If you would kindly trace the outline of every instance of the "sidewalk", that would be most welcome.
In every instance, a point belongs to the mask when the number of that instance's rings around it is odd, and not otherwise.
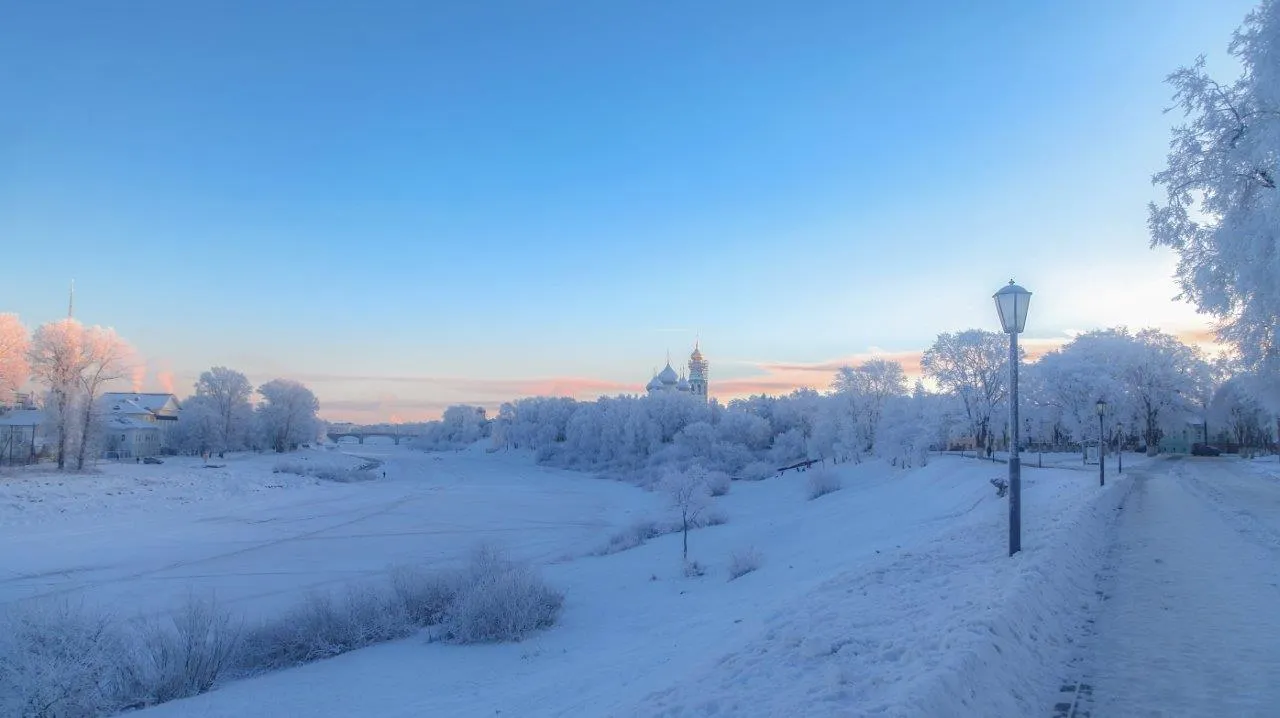
[[[1280,716],[1280,552],[1228,522],[1220,505],[1216,508],[1188,488],[1188,474],[1202,470],[1192,462],[1170,462],[1135,477],[1136,484],[1118,525],[1118,541],[1103,589],[1105,599],[1095,625],[1091,658],[1084,663],[1085,682],[1092,685],[1093,704],[1081,707],[1093,718],[1130,718],[1144,716]],[[1280,495],[1280,484],[1269,489]]]

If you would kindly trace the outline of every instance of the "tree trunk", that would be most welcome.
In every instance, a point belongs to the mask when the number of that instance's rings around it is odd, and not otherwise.
[[[77,470],[83,470],[84,461],[89,441],[89,432],[92,415],[92,401],[86,398],[86,405],[83,416],[82,425],[82,434],[77,456]]]
[[[684,563],[687,564],[688,560],[688,522],[687,513],[682,516],[682,525],[683,541],[682,558]]]
[[[65,391],[58,391],[58,406],[59,410],[58,425],[58,439],[57,466],[60,471],[65,469],[67,434],[69,422],[67,415],[68,405],[67,395]]]

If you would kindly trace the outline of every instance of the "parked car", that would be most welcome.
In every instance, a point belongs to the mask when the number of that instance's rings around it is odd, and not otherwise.
[[[1209,445],[1201,444],[1194,444],[1190,453],[1194,456],[1209,456],[1213,457],[1220,456],[1222,452],[1217,448]]]
[[[161,459],[154,457],[143,457],[143,463],[148,464],[160,464],[164,463]]]

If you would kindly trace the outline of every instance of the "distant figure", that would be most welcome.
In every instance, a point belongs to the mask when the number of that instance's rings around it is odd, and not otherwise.
[[[386,470],[382,471],[382,476],[385,480],[386,477]]]

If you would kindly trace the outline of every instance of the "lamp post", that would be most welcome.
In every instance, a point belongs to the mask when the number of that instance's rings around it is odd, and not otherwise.
[[[1009,496],[1009,555],[1012,556],[1020,551],[1021,528],[1020,515],[1020,495],[1021,491],[1019,450],[1018,375],[1019,361],[1017,335],[1024,330],[1031,293],[1010,280],[1009,284],[993,295],[1003,331],[1010,336],[1009,352],[1010,386],[1009,398],[1011,437],[1008,468]]]
[[[1117,434],[1119,438],[1117,449],[1118,467],[1117,474],[1122,474],[1123,470],[1123,442],[1124,438],[1123,431],[1123,425],[1119,423],[1117,425]]]
[[[1096,409],[1099,420],[1099,474],[1100,486],[1105,486],[1105,443],[1104,420],[1107,404],[1105,400],[1099,399],[1096,403]]]

